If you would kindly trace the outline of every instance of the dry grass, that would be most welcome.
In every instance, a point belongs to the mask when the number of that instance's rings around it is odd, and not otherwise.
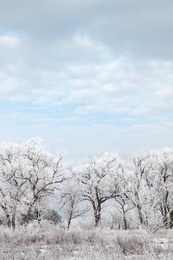
[[[154,234],[148,233],[143,230],[138,230],[120,231],[105,229],[99,229],[84,230],[80,228],[71,229],[67,231],[56,226],[45,223],[41,225],[34,224],[24,227],[20,227],[13,231],[5,227],[1,227],[0,232],[0,241],[1,245],[0,252],[0,259],[9,260],[22,260],[26,259],[31,260],[41,259],[48,260],[53,260],[57,259],[66,260],[90,260],[102,259],[111,260],[120,259],[124,260],[131,259],[139,259],[148,260],[161,259],[169,260],[173,259],[173,230],[169,230],[159,231]]]

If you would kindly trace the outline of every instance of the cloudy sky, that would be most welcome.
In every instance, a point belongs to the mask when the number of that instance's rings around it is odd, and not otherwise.
[[[53,152],[57,149],[69,150],[70,159],[82,158],[93,154],[99,155],[106,151],[116,151],[124,157],[135,152],[157,148],[173,146],[173,0],[167,0],[68,0],[0,0],[0,136],[0,140],[20,142],[24,141],[31,137],[39,137],[43,139],[46,147]]]

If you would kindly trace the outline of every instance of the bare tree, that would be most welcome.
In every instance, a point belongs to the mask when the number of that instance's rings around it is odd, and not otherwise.
[[[60,201],[62,205],[61,210],[63,207],[67,220],[67,229],[69,229],[71,224],[72,219],[74,219],[82,216],[88,212],[88,208],[86,205],[82,205],[81,192],[80,187],[75,175],[74,175],[71,170],[70,173],[72,173],[65,181],[62,186],[62,189],[60,193]]]
[[[146,154],[142,154],[140,155],[135,155],[132,160],[132,162],[129,166],[128,178],[127,182],[128,182],[126,191],[125,191],[124,195],[127,199],[131,200],[130,201],[136,209],[138,213],[139,221],[141,225],[146,225],[147,220],[144,212],[144,208],[146,203],[147,195],[148,197],[148,192],[146,180],[150,170],[150,165],[149,156]]]
[[[115,197],[119,192],[119,188],[118,181],[119,175],[123,173],[122,163],[117,154],[113,153],[105,153],[102,157],[98,158],[93,157],[89,159],[88,163],[79,167],[73,170],[77,173],[78,179],[82,193],[82,200],[87,201],[91,204],[94,214],[95,226],[99,225],[101,218],[102,206],[106,201]]]

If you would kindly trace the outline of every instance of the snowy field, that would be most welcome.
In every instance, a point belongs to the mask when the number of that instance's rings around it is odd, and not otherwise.
[[[169,260],[173,259],[173,230],[163,230],[155,232],[154,234],[145,230],[131,230],[123,231],[97,228],[95,229],[86,230],[79,228],[72,228],[67,231],[57,226],[51,225],[44,226],[37,224],[39,225],[29,225],[26,227],[20,227],[13,231],[5,227],[1,227],[0,232],[0,241],[1,245],[0,250],[0,259],[9,260],[25,260],[23,259],[34,260],[38,259],[51,260],[59,259],[64,260],[101,260],[105,259],[112,260],[120,259],[125,260],[135,259],[148,260],[161,259]]]

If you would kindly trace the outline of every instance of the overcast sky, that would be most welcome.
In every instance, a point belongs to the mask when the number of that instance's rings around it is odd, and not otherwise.
[[[69,151],[69,157],[75,160],[92,155],[99,155],[106,151],[115,151],[124,157],[135,152],[157,148],[173,146],[173,0],[167,0],[38,0],[0,0],[0,116],[1,120],[0,135],[0,141],[9,141],[22,142],[31,137],[38,137],[43,138],[46,148],[54,152],[58,149]]]

